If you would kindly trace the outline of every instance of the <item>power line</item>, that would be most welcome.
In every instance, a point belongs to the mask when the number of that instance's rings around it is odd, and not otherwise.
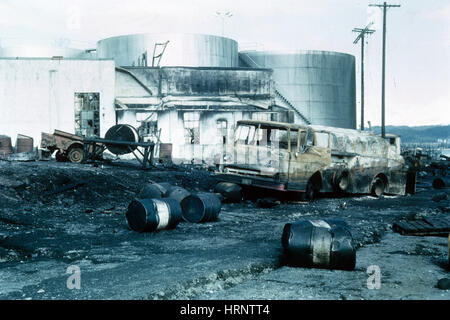
[[[369,6],[383,8],[383,38],[382,61],[382,117],[381,134],[384,139],[385,137],[385,64],[386,34],[386,13],[388,8],[396,7],[400,7],[400,5],[390,5],[385,2],[382,4],[369,4]]]
[[[360,39],[361,41],[361,130],[364,130],[364,50],[365,34],[369,35],[375,32],[376,31],[368,28],[374,23],[371,23],[364,28],[364,29],[359,28],[355,28],[351,31],[356,32],[360,33],[359,34],[353,43],[356,44]]]

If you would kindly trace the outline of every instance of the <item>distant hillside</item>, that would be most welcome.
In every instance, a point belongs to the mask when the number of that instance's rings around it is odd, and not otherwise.
[[[443,126],[416,126],[412,127],[406,126],[386,126],[386,133],[390,133],[400,135],[403,143],[420,143],[437,142],[438,139],[445,139],[450,140],[450,125]],[[377,126],[378,127],[373,127],[374,133],[381,133],[381,127]]]

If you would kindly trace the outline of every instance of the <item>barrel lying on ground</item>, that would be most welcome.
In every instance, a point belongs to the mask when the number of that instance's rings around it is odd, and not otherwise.
[[[175,187],[171,188],[167,194],[167,197],[175,199],[179,204],[187,197],[191,195],[191,193],[182,187],[174,186]]]
[[[175,187],[170,184],[171,183],[164,182],[160,182],[162,183],[154,183],[154,184],[161,192],[162,197],[167,197],[172,189]]]
[[[141,199],[157,199],[162,198],[162,193],[159,187],[154,184],[146,184],[140,191],[138,195],[138,198]]]
[[[432,184],[434,189],[442,189],[448,187],[450,187],[450,178],[445,176],[441,176],[443,177],[438,177],[434,179]]]
[[[211,193],[198,193],[200,194],[191,195],[185,198],[181,201],[182,215],[184,220],[188,222],[195,223],[214,221],[217,220],[219,214],[221,209],[221,202],[219,196],[215,194]]]
[[[284,248],[288,264],[295,266],[327,268],[332,269],[353,270],[356,262],[356,251],[348,225],[341,219],[328,219],[326,220],[303,220],[292,223],[288,223],[284,227],[282,238],[282,244]]]
[[[176,227],[182,219],[181,208],[179,204],[176,200],[167,198],[169,199],[134,199],[129,205],[126,213],[126,217],[129,227],[133,230],[139,232],[147,232],[158,231],[164,229],[170,229]]]
[[[240,202],[242,199],[242,187],[236,184],[227,182],[220,182],[214,187],[214,192],[219,193],[224,197],[224,201],[229,202]]]

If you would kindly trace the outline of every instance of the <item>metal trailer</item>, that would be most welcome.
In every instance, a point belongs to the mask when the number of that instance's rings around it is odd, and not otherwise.
[[[68,161],[75,163],[79,163],[83,161],[83,151],[84,143],[83,145],[84,138],[80,136],[59,130],[55,130],[53,134],[50,134],[42,132],[41,137],[41,148],[49,150],[52,153],[57,151],[55,156],[57,161]]]
[[[130,151],[126,153],[133,153],[134,157],[141,163],[143,170],[151,166],[153,162],[153,157],[154,153],[155,143],[151,142],[139,142],[119,141],[100,138],[85,138],[84,141],[84,158],[83,162],[90,160],[97,160],[104,150],[112,146],[120,147]],[[141,147],[145,149],[143,153],[136,147]],[[136,151],[142,156],[142,160],[137,156]]]
[[[42,133],[41,140],[41,148],[52,153],[57,151],[55,156],[58,161],[69,161],[73,163],[82,163],[91,160],[100,160],[104,150],[108,148],[118,148],[121,152],[118,154],[123,154],[132,153],[141,164],[143,168],[148,168],[153,162],[155,143],[151,142],[119,141],[120,135],[117,140],[109,139],[105,139],[94,137],[86,138],[73,134],[59,130],[55,130],[54,134]],[[137,156],[136,151],[141,154],[142,160]],[[137,147],[145,148],[143,153]]]

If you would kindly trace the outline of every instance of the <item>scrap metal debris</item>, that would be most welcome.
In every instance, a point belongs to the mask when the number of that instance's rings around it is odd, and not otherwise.
[[[422,217],[422,219],[410,221],[404,220],[393,223],[393,230],[403,235],[426,236],[443,236],[447,237],[450,232],[450,217],[446,216],[442,217]]]

